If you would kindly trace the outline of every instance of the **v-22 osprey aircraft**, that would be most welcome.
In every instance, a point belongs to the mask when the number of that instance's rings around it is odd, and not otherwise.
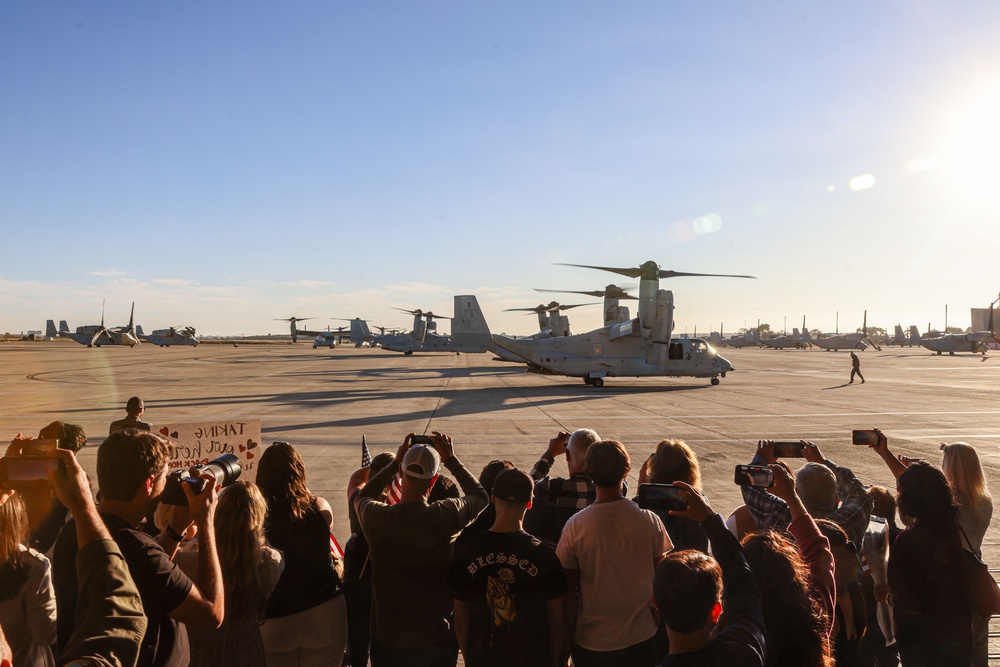
[[[77,327],[75,332],[71,332],[66,320],[60,320],[60,326],[57,331],[53,320],[47,320],[46,327],[46,335],[51,338],[59,337],[68,338],[88,347],[100,347],[104,345],[117,345],[133,347],[141,343],[134,324],[134,302],[133,302],[128,326],[107,329],[104,324],[104,307],[102,303],[102,315],[100,325],[88,325]]]
[[[692,338],[672,339],[674,305],[672,292],[659,289],[659,279],[684,276],[712,276],[754,278],[747,276],[684,273],[661,269],[655,261],[647,261],[639,267],[620,268],[570,264],[566,265],[609,271],[627,277],[640,279],[638,317],[573,336],[536,339],[517,339],[494,335],[495,344],[527,360],[529,372],[544,372],[582,378],[587,385],[603,387],[605,377],[624,376],[708,377],[715,386],[734,367],[702,339]]]

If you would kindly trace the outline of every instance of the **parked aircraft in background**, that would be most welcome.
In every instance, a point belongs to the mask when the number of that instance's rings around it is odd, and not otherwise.
[[[892,346],[905,346],[912,347],[920,345],[921,336],[917,327],[914,324],[909,327],[908,335],[905,335],[901,325],[897,324],[895,327],[895,333],[893,338],[885,343]]]
[[[554,293],[565,293],[580,294],[604,299],[604,324],[608,325],[627,321],[631,319],[628,307],[619,305],[621,300],[637,300],[637,297],[628,294],[626,289],[610,283],[602,290],[581,291],[573,290],[556,290],[535,288],[535,291]]]
[[[723,341],[723,344],[727,347],[737,348],[756,347],[761,347],[761,339],[759,333],[759,328],[748,329],[744,335],[733,336]]]
[[[536,313],[538,319],[539,331],[531,337],[564,336],[572,335],[570,328],[568,317],[561,314],[561,311],[588,305],[599,305],[595,303],[579,304],[560,304],[555,301],[546,304],[541,304],[535,307],[507,309],[503,312],[517,312],[522,311]]]
[[[921,337],[919,341],[920,345],[940,355],[945,352],[953,356],[957,352],[966,352],[986,354],[989,343],[994,342],[1000,344],[1000,340],[994,331],[993,308],[997,302],[990,303],[988,326],[989,330],[973,332],[962,334],[945,334],[935,337]]]
[[[865,341],[877,350],[882,350],[868,335],[867,320],[867,311],[864,311],[863,327],[861,332],[840,334],[836,334],[829,336],[822,336],[811,340],[811,343],[828,351],[839,351],[839,349],[855,349],[864,350],[868,347]]]
[[[787,334],[766,339],[761,339],[760,342],[767,347],[774,349],[783,349],[787,348],[804,349],[808,348],[813,341],[809,332],[805,325],[805,317],[803,317],[803,333],[800,333],[798,328],[793,328],[793,333],[790,335]]]
[[[582,378],[587,385],[603,387],[605,377],[622,376],[681,376],[710,378],[713,385],[719,384],[719,376],[723,376],[734,367],[703,340],[692,338],[673,339],[673,296],[670,291],[658,289],[660,279],[682,276],[720,275],[683,273],[662,269],[653,261],[648,261],[638,267],[622,268],[569,264],[567,265],[602,270],[640,279],[638,317],[574,336],[533,339],[525,339],[494,336],[494,342],[500,347],[527,360],[529,372],[545,372]],[[729,276],[747,278],[753,276]]]
[[[141,344],[134,325],[134,301],[133,303],[128,326],[107,329],[104,324],[104,307],[102,303],[101,325],[89,325],[77,327],[75,332],[71,332],[66,321],[61,319],[59,329],[56,330],[53,320],[47,320],[46,331],[47,336],[53,338],[57,336],[71,339],[88,347],[100,347],[104,345],[125,345],[132,347]]]
[[[172,327],[165,329],[154,330],[151,334],[147,335],[143,333],[142,326],[137,326],[136,331],[139,338],[144,341],[162,347],[168,347],[175,345],[197,346],[200,342],[195,335],[195,328],[190,326],[184,327]]]
[[[454,300],[454,315],[450,317],[438,315],[418,309],[410,311],[403,310],[414,315],[414,329],[408,333],[373,337],[375,343],[386,349],[411,355],[415,352],[428,352],[481,353],[487,351],[492,341],[491,334],[475,295],[455,295]],[[437,334],[435,319],[452,319],[452,335]]]

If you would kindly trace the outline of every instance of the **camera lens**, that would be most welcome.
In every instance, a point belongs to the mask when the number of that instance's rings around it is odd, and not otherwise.
[[[205,465],[201,472],[210,472],[216,479],[218,484],[225,487],[238,480],[242,471],[238,457],[232,454],[224,454]]]

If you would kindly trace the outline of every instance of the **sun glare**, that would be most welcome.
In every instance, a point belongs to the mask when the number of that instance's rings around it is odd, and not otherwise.
[[[983,90],[971,100],[967,106],[956,114],[950,163],[950,171],[956,183],[972,205],[986,206],[992,209],[1000,209],[1000,114],[1000,83]]]

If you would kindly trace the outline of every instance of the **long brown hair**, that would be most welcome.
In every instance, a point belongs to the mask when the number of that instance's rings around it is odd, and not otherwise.
[[[20,547],[27,538],[29,529],[26,510],[19,493],[14,493],[7,501],[0,506],[0,567],[9,563],[16,568],[20,566],[23,560],[22,552]]]
[[[239,481],[224,489],[220,494],[215,517],[215,535],[226,595],[226,606],[231,609],[230,603],[253,607],[262,620],[270,586],[267,568],[263,561],[264,527],[267,514],[267,503],[258,487],[251,482]]]
[[[809,594],[809,569],[795,544],[779,532],[769,531],[762,534],[749,535],[743,542],[745,555],[761,591],[763,615],[768,634],[767,667],[833,667],[832,648],[827,633],[834,619],[828,619],[819,605]]]
[[[295,519],[302,519],[311,505],[315,502],[315,496],[310,493],[306,485],[305,467],[302,458],[292,446],[286,443],[275,443],[266,449],[262,455],[258,468],[256,482],[265,497],[270,512],[285,514]]]

